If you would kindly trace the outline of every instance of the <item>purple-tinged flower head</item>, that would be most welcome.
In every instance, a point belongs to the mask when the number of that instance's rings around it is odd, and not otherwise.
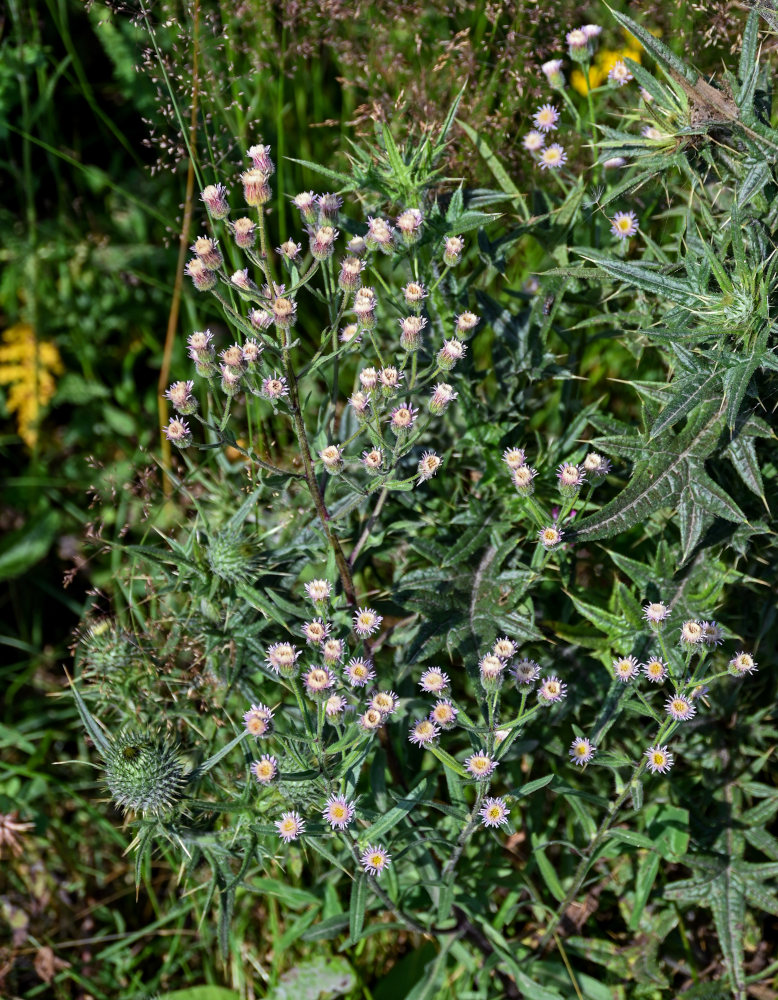
[[[702,640],[706,645],[714,648],[722,644],[724,640],[724,630],[714,621],[704,621],[700,623],[702,628]]]
[[[277,296],[272,303],[272,309],[274,321],[277,328],[283,330],[289,329],[294,323],[296,318],[297,306],[296,301],[285,296]]]
[[[248,339],[241,348],[242,359],[247,368],[250,373],[255,373],[258,369],[261,356],[264,347],[254,339]]]
[[[600,25],[592,24],[585,24],[581,29],[589,41],[592,41],[599,37],[602,31],[602,27]]]
[[[354,291],[359,288],[361,281],[361,275],[366,263],[357,257],[353,256],[347,256],[341,262],[338,280],[338,285],[341,290],[348,292]]]
[[[434,414],[439,414],[444,412],[448,406],[458,395],[450,384],[446,383],[437,383],[434,388],[429,403],[430,412]]]
[[[197,291],[202,292],[206,292],[211,290],[217,285],[217,278],[214,272],[208,269],[197,256],[188,261],[185,267],[185,272],[192,280]]]
[[[230,277],[230,283],[233,288],[238,291],[239,295],[243,298],[250,301],[257,290],[257,286],[250,277],[247,268],[236,270]]]
[[[180,448],[185,448],[190,446],[194,440],[186,421],[178,418],[171,418],[167,426],[163,428],[168,441]]]
[[[551,676],[543,680],[538,691],[538,698],[540,702],[548,704],[560,701],[566,696],[567,690],[567,685],[561,682],[557,676]]]
[[[305,820],[295,811],[282,813],[280,820],[275,821],[275,825],[281,838],[285,843],[289,843],[298,839],[305,831]]]
[[[562,71],[563,63],[563,59],[553,59],[542,63],[541,69],[549,84],[554,89],[561,90],[565,88],[566,82],[564,74]]]
[[[328,223],[337,220],[338,215],[343,204],[343,199],[334,193],[326,193],[317,197],[319,221],[322,223]]]
[[[429,715],[430,720],[440,727],[441,730],[451,730],[456,724],[456,720],[458,713],[458,709],[447,699],[441,699],[436,701]]]
[[[357,391],[349,397],[349,404],[358,420],[363,421],[367,419],[368,412],[370,404],[370,399],[368,395],[361,391]]]
[[[427,320],[423,317],[414,314],[399,320],[401,328],[400,346],[403,350],[411,352],[418,350],[421,346],[422,340],[422,332],[427,324]]]
[[[236,244],[240,248],[245,250],[253,247],[256,241],[256,224],[249,217],[242,217],[232,222],[228,223]]]
[[[404,376],[404,372],[400,371],[394,366],[386,366],[378,371],[378,378],[381,386],[382,392],[385,396],[391,396],[397,391]]]
[[[624,60],[617,60],[608,72],[608,80],[617,87],[622,87],[632,80],[633,76]]]
[[[619,657],[613,660],[612,667],[614,678],[624,683],[628,683],[638,676],[639,670],[639,664],[637,660],[634,656],[627,656],[623,657]]]
[[[436,357],[436,361],[439,368],[444,371],[448,371],[454,368],[454,367],[464,356],[468,347],[461,341],[455,338],[450,340],[444,340],[443,346],[439,351]]]
[[[508,824],[509,808],[506,801],[503,797],[485,797],[478,815],[480,816],[482,825],[488,828],[496,828]]]
[[[243,192],[245,203],[251,207],[259,207],[264,205],[270,200],[272,195],[267,175],[257,168],[251,168],[240,174],[240,179],[243,186]]]
[[[359,371],[359,380],[363,390],[368,393],[374,390],[378,384],[378,372],[374,367],[369,366]]]
[[[621,168],[626,165],[626,158],[619,156],[609,158],[602,163],[605,170]]]
[[[709,691],[709,687],[706,685],[698,684],[688,692],[688,700],[693,701],[700,699],[705,699]]]
[[[372,731],[377,729],[383,725],[385,720],[385,714],[374,708],[368,708],[363,714],[359,716],[357,721],[360,728],[365,731]]]
[[[381,449],[375,448],[362,453],[362,464],[369,475],[373,476],[379,474],[383,466],[383,455]]]
[[[398,436],[408,433],[412,428],[418,413],[418,408],[414,408],[409,401],[395,408],[391,411],[390,420],[391,430]]]
[[[189,357],[196,361],[205,361],[213,358],[215,352],[212,343],[213,339],[213,335],[209,329],[203,331],[194,331],[187,340]]]
[[[677,693],[665,701],[665,709],[668,715],[675,721],[687,721],[694,717],[696,710],[690,700]]]
[[[670,609],[662,602],[650,602],[643,607],[643,617],[653,628],[661,628],[664,622],[670,615]]]
[[[524,449],[516,447],[507,448],[503,453],[503,460],[506,464],[511,472],[513,472],[522,466],[524,466],[526,461]]]
[[[569,48],[569,54],[571,59],[579,62],[588,60],[591,54],[590,41],[585,31],[581,29],[574,29],[566,34],[566,41]]]
[[[264,398],[273,401],[288,395],[288,385],[285,377],[281,376],[277,373],[272,374],[274,375],[265,378],[262,383],[260,389],[260,395]]]
[[[518,643],[506,637],[496,639],[492,651],[499,658],[507,663],[514,658],[518,651]]]
[[[679,642],[685,649],[693,649],[697,648],[702,644],[703,638],[703,631],[702,624],[698,621],[690,620],[683,623],[681,630]]]
[[[342,661],[345,651],[345,645],[343,639],[329,638],[324,642],[322,650],[324,660],[327,665],[335,665]]]
[[[370,875],[377,878],[391,865],[391,857],[385,848],[381,845],[368,845],[361,855],[360,862],[365,872]]]
[[[534,479],[538,472],[527,465],[522,465],[515,469],[512,474],[512,480],[515,487],[520,496],[527,497],[531,496],[534,492]]]
[[[552,525],[539,530],[538,535],[540,541],[547,550],[553,549],[559,545],[564,535],[563,531]]]
[[[342,328],[341,327],[339,338],[341,342],[346,344],[349,343],[359,344],[361,340],[358,324],[354,323],[351,323]]]
[[[382,616],[378,615],[376,611],[370,608],[358,608],[354,614],[353,623],[353,629],[358,636],[363,637],[371,636],[378,631],[383,620]]]
[[[243,370],[243,353],[241,345],[237,344],[233,344],[220,352],[220,358],[224,366]]]
[[[497,690],[502,686],[504,672],[506,664],[502,659],[493,653],[489,653],[482,657],[479,663],[480,682],[485,691],[492,691]]]
[[[749,652],[739,651],[729,662],[728,667],[729,673],[735,676],[743,676],[757,671],[757,664]]]
[[[316,606],[320,605],[327,606],[331,596],[331,585],[327,580],[321,579],[315,579],[305,584],[305,590],[308,597]]]
[[[336,678],[332,671],[327,667],[319,667],[313,666],[304,674],[303,679],[307,696],[315,701],[322,702],[326,702],[332,693],[332,689],[336,683]]]
[[[323,818],[333,829],[344,831],[352,822],[355,814],[355,807],[353,803],[348,800],[346,796],[341,795],[331,794],[327,800],[325,807],[322,811]]]
[[[450,678],[445,672],[436,667],[431,667],[424,670],[419,681],[419,685],[425,693],[437,695],[441,695],[449,691],[450,687]]]
[[[647,749],[644,754],[648,761],[647,766],[648,770],[654,773],[666,773],[673,766],[674,760],[673,754],[669,752],[667,746],[663,746],[655,745]]]
[[[209,271],[218,271],[223,264],[223,256],[218,246],[218,242],[207,236],[201,236],[196,239],[194,243],[190,248]]]
[[[471,311],[465,310],[456,317],[455,336],[461,339],[466,337],[474,331],[480,321],[480,317]]]
[[[310,239],[310,252],[314,259],[318,261],[324,261],[330,258],[334,252],[334,245],[336,240],[339,235],[339,231],[328,225],[324,225],[317,228],[310,228],[308,231]]]
[[[339,445],[331,444],[320,451],[319,454],[325,469],[329,474],[334,475],[339,474],[343,469],[345,464],[342,455],[342,449]]]
[[[444,244],[443,259],[446,266],[452,267],[458,264],[461,258],[465,245],[465,241],[459,236],[452,236],[444,239]]]
[[[567,160],[567,155],[563,147],[559,143],[555,143],[541,151],[539,162],[540,170],[553,169],[557,169],[563,166]]]
[[[256,737],[269,736],[272,732],[272,721],[274,713],[270,708],[262,703],[257,704],[252,704],[243,716],[245,728],[248,733]]]
[[[412,245],[418,242],[421,235],[421,229],[423,221],[422,213],[417,209],[407,209],[399,215],[396,220],[396,225],[401,235],[403,242],[407,245]]]
[[[596,452],[591,452],[586,455],[583,464],[583,469],[589,476],[593,484],[602,479],[608,474],[611,468],[611,462]]]
[[[276,250],[286,264],[291,264],[297,262],[301,255],[302,245],[290,239],[281,244]]]
[[[362,236],[354,236],[347,242],[346,246],[347,252],[355,256],[362,257],[366,252],[367,248],[365,240]]]
[[[305,636],[307,644],[319,645],[328,638],[331,631],[331,624],[323,622],[321,618],[317,618],[303,624],[302,633]]]
[[[247,152],[248,159],[251,159],[253,167],[269,177],[275,172],[275,166],[270,156],[271,149],[270,145],[255,144],[250,147]]]
[[[418,464],[417,469],[418,480],[420,483],[428,481],[435,476],[442,463],[442,459],[433,451],[425,451],[422,456]]]
[[[368,230],[365,236],[365,243],[368,250],[372,251],[379,250],[384,253],[389,254],[393,251],[394,245],[394,231],[391,225],[387,221],[382,218],[368,216]]]
[[[518,688],[526,687],[534,683],[540,676],[541,669],[538,663],[528,658],[524,658],[514,665],[511,672],[514,678],[515,683]]]
[[[576,464],[568,463],[561,463],[557,470],[557,475],[560,491],[563,496],[571,497],[577,495],[585,481],[585,474],[582,468]]]
[[[657,141],[666,139],[668,136],[654,126],[646,126],[641,131],[642,136],[647,139]]]
[[[210,217],[215,220],[220,220],[226,218],[230,211],[226,196],[228,191],[223,184],[219,183],[213,185],[209,185],[204,188],[201,193],[201,199],[205,205]]]
[[[611,221],[612,223],[610,231],[617,239],[625,240],[631,237],[637,233],[639,226],[638,219],[633,211],[616,213]]]
[[[669,672],[666,664],[660,657],[652,657],[644,664],[642,669],[645,677],[652,683],[662,683],[667,677]]]
[[[537,153],[545,147],[546,137],[543,132],[536,130],[530,130],[524,137],[522,141],[523,146],[529,153]]]
[[[582,737],[578,737],[574,739],[568,752],[572,762],[579,766],[585,766],[593,757],[596,752],[596,747],[587,739]]]
[[[293,677],[297,671],[297,661],[302,651],[298,651],[294,645],[284,642],[272,644],[267,650],[266,663],[275,673],[285,677]]]
[[[263,755],[260,759],[253,762],[251,766],[251,770],[255,778],[260,785],[268,785],[274,781],[278,774],[278,763],[275,757],[271,755]]]
[[[464,761],[465,766],[470,775],[477,780],[485,780],[489,778],[497,766],[497,762],[484,749],[474,753]]]
[[[437,740],[440,734],[440,729],[430,718],[425,718],[415,721],[409,732],[409,741],[419,746],[424,746]]]
[[[371,660],[361,657],[351,659],[345,668],[345,674],[347,682],[353,687],[365,687],[371,680],[375,679],[376,674]]]
[[[402,289],[406,305],[408,305],[413,311],[417,313],[421,310],[424,298],[426,298],[428,294],[423,283],[415,281],[411,281]]]
[[[298,193],[293,199],[293,203],[300,212],[303,222],[309,225],[314,225],[318,222],[317,200],[313,191]]]
[[[251,326],[260,331],[265,331],[273,324],[273,314],[265,308],[252,308],[249,312],[248,316]]]
[[[178,413],[185,416],[190,415],[196,412],[198,408],[198,403],[196,399],[192,394],[194,382],[190,380],[188,381],[179,381],[174,383],[166,390],[165,395]]]
[[[560,112],[556,107],[547,103],[537,109],[533,116],[533,124],[536,129],[544,133],[557,129],[557,123],[560,117]]]
[[[362,287],[357,290],[354,301],[353,307],[358,326],[360,330],[370,330],[375,327],[376,319],[377,297],[373,288],[369,287]]]
[[[526,279],[521,288],[524,293],[528,295],[536,295],[540,289],[540,283],[537,277],[533,275]]]
[[[399,700],[397,695],[392,691],[378,691],[372,696],[369,707],[372,710],[380,712],[382,716],[388,716],[395,712]]]
[[[337,694],[332,694],[327,700],[325,704],[325,715],[328,721],[334,724],[339,722],[347,706],[347,701],[345,697]]]

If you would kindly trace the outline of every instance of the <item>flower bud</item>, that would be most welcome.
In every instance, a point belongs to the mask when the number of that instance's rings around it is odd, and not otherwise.
[[[180,448],[184,448],[192,445],[193,437],[186,421],[176,418],[172,418],[169,423],[164,429],[167,439]]]
[[[368,249],[374,251],[377,249],[386,254],[391,253],[394,247],[392,227],[382,218],[375,218],[368,216],[368,231],[365,237],[365,242]]]
[[[582,62],[587,61],[591,54],[591,48],[589,39],[586,33],[581,29],[574,29],[566,34],[566,41],[568,45],[570,58],[575,61]]]
[[[376,388],[378,381],[378,374],[374,367],[365,367],[359,374],[359,379],[364,391],[369,392]]]
[[[295,196],[293,202],[300,212],[304,222],[309,225],[313,225],[317,223],[318,215],[316,205],[316,198],[313,191],[299,193]]]
[[[248,339],[242,348],[242,359],[250,373],[256,373],[259,366],[261,355],[263,350],[263,346],[253,339]]]
[[[221,374],[221,387],[223,392],[230,397],[236,396],[241,391],[242,373],[242,368],[232,366],[224,364],[220,366]]]
[[[283,243],[278,247],[276,252],[282,257],[285,263],[290,264],[298,260],[301,253],[301,245],[290,239]]]
[[[317,197],[319,223],[327,223],[336,220],[343,202],[339,196],[330,193],[326,193]]]
[[[201,198],[206,206],[208,212],[212,219],[219,220],[226,218],[230,210],[226,198],[227,190],[224,185],[219,183],[215,185],[208,185],[201,193]]]
[[[439,414],[445,411],[448,406],[458,395],[449,383],[438,383],[434,389],[429,404],[430,413]]]
[[[117,805],[127,812],[136,812],[157,817],[170,815],[183,797],[186,777],[176,746],[165,743],[161,737],[137,732],[124,732],[110,743],[105,753],[105,781]]]
[[[566,83],[564,74],[562,71],[563,61],[560,59],[553,59],[542,64],[541,68],[549,83],[552,88],[560,90],[564,89]]]
[[[249,249],[253,247],[256,241],[256,225],[249,217],[243,217],[230,224],[231,229],[237,246],[243,249]]]
[[[400,383],[404,377],[404,373],[398,371],[396,367],[392,366],[387,366],[379,371],[378,376],[381,386],[383,394],[387,396],[393,395],[399,387]]]
[[[355,391],[350,398],[349,402],[357,418],[361,421],[367,419],[367,412],[369,408],[369,397],[362,391]]]
[[[451,370],[464,355],[467,349],[465,344],[461,341],[455,339],[445,341],[443,346],[437,355],[437,363],[439,368],[445,371]]]
[[[455,265],[460,261],[462,253],[464,249],[464,240],[458,236],[453,236],[445,239],[444,244],[444,248],[443,259],[445,264],[450,267]]]
[[[195,257],[188,262],[185,268],[185,272],[192,280],[197,291],[204,292],[212,290],[217,283],[217,277],[212,271],[208,269],[199,257]]]
[[[343,259],[338,280],[339,287],[344,291],[353,291],[359,287],[361,280],[361,273],[364,268],[364,262],[355,256],[350,256]]]
[[[413,315],[400,320],[401,330],[400,344],[403,350],[408,351],[416,351],[421,347],[422,333],[427,324],[427,319],[417,315]]]
[[[340,447],[336,445],[329,445],[323,449],[319,453],[321,459],[327,472],[334,475],[340,473],[344,467],[344,462],[342,456],[342,451]]]
[[[420,282],[411,281],[402,289],[406,303],[416,314],[421,311],[423,300],[427,295],[424,285]]]
[[[210,271],[217,271],[223,265],[223,258],[216,241],[206,236],[201,236],[195,242],[190,249],[195,253],[197,257],[205,266]]]
[[[358,324],[361,330],[367,330],[372,329],[375,325],[375,315],[377,304],[377,298],[373,289],[369,287],[363,287],[357,290],[354,302],[354,312],[356,316]]]
[[[323,261],[331,257],[334,251],[334,243],[340,233],[335,229],[328,225],[324,225],[314,231],[309,229],[310,243],[310,251],[315,260]]]
[[[418,464],[417,470],[419,482],[429,481],[437,472],[443,460],[433,451],[426,451],[423,455]]]
[[[455,335],[460,338],[464,338],[474,330],[480,321],[480,317],[470,311],[466,311],[456,317],[456,322]]]
[[[383,455],[380,449],[371,449],[373,450],[363,452],[362,459],[362,464],[369,475],[376,475],[380,473],[383,465]]]
[[[297,306],[295,300],[282,296],[278,296],[273,302],[272,306],[274,321],[276,325],[279,329],[288,329],[295,323]]]
[[[257,168],[252,168],[239,175],[243,186],[244,199],[249,207],[259,207],[267,203],[271,197],[271,190],[268,180],[267,175]]]
[[[268,329],[273,322],[273,314],[266,309],[262,308],[255,308],[250,310],[248,315],[249,321],[254,328],[261,331]]]
[[[407,245],[412,245],[418,242],[421,234],[421,228],[423,220],[422,213],[417,209],[409,209],[400,214],[396,220],[397,227],[400,232],[403,242]]]
[[[275,167],[270,156],[271,146],[258,144],[250,147],[247,152],[248,157],[252,160],[253,167],[267,177],[274,173]]]
[[[257,290],[257,285],[250,279],[247,268],[235,271],[231,276],[230,281],[231,285],[236,289],[242,298],[249,300],[253,299],[253,295]]]
[[[353,236],[348,242],[346,248],[350,254],[360,257],[364,255],[367,249],[365,239],[360,236]]]
[[[193,381],[179,381],[172,384],[168,389],[165,394],[179,414],[184,415],[190,415],[196,412],[198,408],[198,403],[192,394],[193,385]]]

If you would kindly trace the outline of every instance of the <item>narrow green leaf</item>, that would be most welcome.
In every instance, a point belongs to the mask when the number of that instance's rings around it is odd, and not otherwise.
[[[350,944],[355,944],[360,940],[364,923],[368,884],[367,877],[364,873],[360,873],[353,882],[351,892],[349,915],[349,922]]]

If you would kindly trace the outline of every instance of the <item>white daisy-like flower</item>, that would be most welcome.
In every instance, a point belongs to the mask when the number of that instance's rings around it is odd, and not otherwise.
[[[550,146],[542,150],[539,160],[540,170],[550,169],[557,169],[564,165],[567,159],[567,155],[563,147],[559,143],[555,143]]]

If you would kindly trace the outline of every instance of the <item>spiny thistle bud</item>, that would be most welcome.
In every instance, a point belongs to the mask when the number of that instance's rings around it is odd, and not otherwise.
[[[405,244],[410,245],[417,243],[420,237],[423,218],[422,213],[417,209],[408,209],[402,213],[397,217],[396,222],[397,227]]]
[[[195,413],[198,408],[198,401],[192,396],[192,391],[194,383],[191,381],[179,381],[172,384],[164,394],[170,401],[178,413],[182,415],[189,415]]]
[[[455,335],[460,338],[465,337],[473,331],[480,321],[480,317],[470,311],[466,311],[456,317]]]
[[[387,254],[392,252],[394,245],[394,232],[391,226],[382,218],[376,218],[368,216],[368,231],[365,237],[365,242],[368,249],[374,251],[377,249]]]
[[[359,420],[365,420],[367,417],[367,413],[369,406],[369,397],[364,392],[356,391],[349,399],[349,403],[353,409],[354,413]]]
[[[176,418],[172,418],[169,423],[164,429],[167,439],[180,448],[184,448],[190,446],[194,440],[186,421]]]
[[[317,197],[318,211],[318,215],[320,222],[324,223],[336,220],[340,209],[343,203],[343,199],[333,193],[326,193]]]
[[[268,329],[273,321],[273,314],[267,310],[262,308],[259,309],[255,308],[250,310],[248,315],[249,321],[254,328],[261,331]]]
[[[279,329],[287,329],[291,327],[295,321],[296,317],[297,304],[295,300],[282,296],[278,296],[273,302],[272,307],[274,322]]]
[[[79,647],[90,669],[102,675],[127,669],[133,661],[136,649],[131,635],[118,627],[112,620],[104,618],[90,624],[79,636]]]
[[[372,287],[362,287],[357,291],[354,302],[354,311],[360,330],[367,330],[372,329],[375,325],[375,315],[377,304],[377,297]]]
[[[314,259],[321,261],[329,259],[333,254],[335,241],[339,235],[339,231],[328,225],[324,225],[315,230],[309,230],[310,242],[310,251]]]
[[[250,545],[236,532],[226,530],[215,534],[209,538],[206,553],[207,562],[213,574],[228,583],[234,583],[244,581],[251,575],[255,562],[251,554]]]
[[[447,371],[453,369],[456,364],[464,355],[467,349],[465,344],[457,339],[444,341],[443,347],[438,353],[436,358],[438,367],[442,370]]]
[[[437,472],[443,460],[435,453],[431,451],[426,451],[423,455],[418,464],[417,470],[419,482],[424,482],[430,480]]]
[[[430,413],[439,414],[445,411],[448,406],[458,395],[450,384],[446,383],[438,383],[434,388],[429,404]]]
[[[376,475],[380,473],[383,463],[383,455],[381,449],[371,449],[373,450],[363,452],[362,459],[362,464],[369,475]]]
[[[443,258],[445,264],[450,267],[454,266],[460,261],[462,253],[464,249],[464,240],[458,236],[454,236],[445,238]]]
[[[398,370],[393,366],[387,366],[379,371],[379,379],[383,394],[389,396],[394,394],[399,387],[400,383],[404,377],[404,373]]]
[[[253,339],[249,339],[242,347],[242,360],[246,365],[249,372],[255,373],[258,367],[263,349],[263,346]]]
[[[192,280],[197,291],[204,292],[212,290],[215,286],[217,282],[217,278],[215,274],[206,267],[199,257],[195,257],[188,261],[185,268],[185,272]]]
[[[239,175],[243,186],[244,199],[249,207],[259,207],[267,203],[271,197],[271,190],[268,180],[267,175],[257,168],[252,168]]]
[[[301,254],[301,244],[295,242],[291,238],[276,248],[276,252],[280,255],[286,264],[291,264],[297,261]]]
[[[527,497],[531,496],[534,492],[534,479],[537,473],[535,469],[531,468],[527,465],[521,465],[513,471],[512,478],[515,487],[520,496]]]
[[[419,349],[421,345],[421,335],[423,330],[427,324],[427,320],[420,316],[414,315],[400,319],[401,333],[400,343],[403,350],[410,351],[415,351]]]
[[[196,255],[199,260],[203,263],[208,270],[215,271],[219,269],[223,263],[223,257],[218,247],[218,242],[206,236],[201,236],[196,239],[194,243],[190,248]]]
[[[243,249],[249,249],[253,247],[256,241],[256,225],[249,217],[243,217],[230,224],[230,228],[233,234],[237,246]]]
[[[310,225],[316,224],[317,218],[316,197],[312,191],[298,193],[293,199],[293,202],[300,212],[304,222]]]
[[[560,59],[553,59],[542,64],[541,69],[547,79],[550,86],[555,89],[561,90],[565,88],[565,77],[562,71],[563,61]]]
[[[346,246],[347,251],[352,255],[360,257],[364,255],[367,249],[366,243],[364,238],[360,236],[355,236],[349,240]]]
[[[170,815],[183,796],[186,778],[177,747],[166,743],[161,737],[137,732],[124,732],[110,743],[105,755],[105,780],[116,804],[126,812],[139,812],[145,815],[158,816]]]
[[[411,281],[402,289],[406,304],[417,314],[421,311],[423,300],[428,294],[422,282]]]
[[[242,373],[242,369],[226,365],[220,365],[221,375],[221,387],[223,392],[230,397],[236,396],[241,391]]]
[[[253,167],[268,177],[274,173],[275,167],[270,156],[271,147],[268,145],[257,144],[250,147],[247,152],[248,157],[252,160]]]
[[[351,256],[345,258],[341,263],[338,285],[344,291],[353,291],[359,287],[361,280],[361,274],[365,266],[363,261],[356,257]]]
[[[334,475],[340,473],[344,467],[344,461],[342,457],[342,451],[339,446],[332,444],[324,448],[319,453],[321,459],[327,472]]]
[[[230,210],[226,199],[227,189],[223,184],[219,184],[206,186],[201,193],[201,198],[204,203],[211,218],[215,220],[220,220],[227,217]]]

